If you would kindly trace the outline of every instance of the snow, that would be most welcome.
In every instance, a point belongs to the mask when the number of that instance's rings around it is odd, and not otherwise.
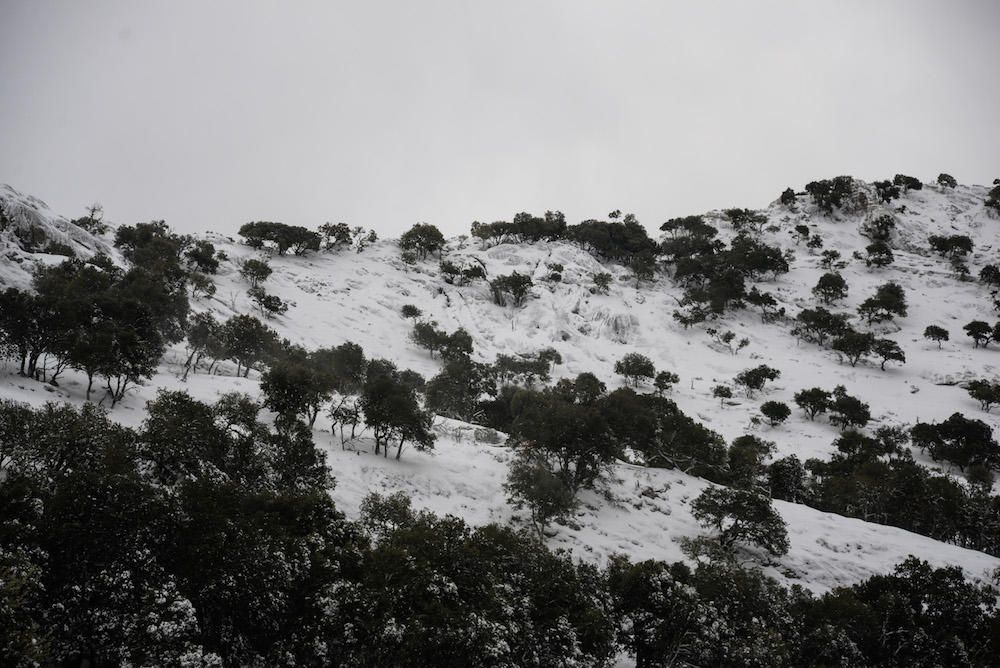
[[[685,330],[670,317],[682,292],[666,276],[638,288],[625,267],[601,263],[576,246],[560,242],[482,248],[479,239],[452,238],[445,253],[453,261],[476,257],[492,276],[516,271],[534,276],[532,296],[522,309],[495,306],[483,281],[460,287],[443,283],[435,258],[407,266],[393,240],[382,240],[363,250],[268,258],[274,270],[264,289],[293,304],[286,315],[268,322],[279,334],[310,348],[357,341],[369,357],[384,357],[430,378],[441,364],[408,340],[412,323],[399,315],[403,304],[414,304],[449,333],[462,326],[474,336],[476,359],[491,362],[498,353],[528,353],[554,346],[565,361],[553,369],[556,379],[590,371],[614,388],[622,383],[613,373],[614,362],[628,352],[640,352],[681,377],[671,396],[683,410],[728,439],[750,432],[777,443],[777,456],[829,458],[837,431],[821,417],[811,423],[793,404],[792,395],[802,388],[840,385],[871,404],[875,426],[942,420],[957,410],[997,427],[1000,416],[986,413],[955,383],[982,376],[996,378],[1000,351],[975,349],[960,327],[972,319],[996,320],[986,289],[977,282],[958,282],[946,260],[930,253],[925,242],[929,234],[968,234],[977,244],[969,263],[973,277],[987,262],[995,262],[1000,222],[981,205],[987,189],[963,185],[950,191],[931,184],[892,203],[908,210],[897,216],[894,265],[873,271],[850,255],[870,242],[859,233],[862,215],[823,216],[800,198],[797,213],[773,203],[766,211],[776,229],[764,232],[764,239],[795,251],[791,272],[758,287],[773,293],[791,315],[817,304],[810,291],[822,273],[819,253],[795,244],[789,232],[798,224],[810,224],[850,263],[841,271],[851,288],[847,299],[832,310],[851,312],[882,283],[893,279],[906,289],[910,315],[882,328],[907,353],[906,365],[860,363],[854,369],[829,350],[794,339],[786,323],[762,324],[756,310],[737,311],[707,326],[749,338],[750,345],[735,355],[712,341],[701,325]],[[321,416],[314,434],[337,480],[334,500],[351,517],[367,493],[405,491],[417,507],[458,515],[473,524],[524,522],[508,504],[502,487],[510,452],[504,445],[477,441],[474,426],[439,418],[434,452],[404,451],[401,462],[374,456],[372,441],[364,436],[344,449]],[[635,559],[684,560],[679,540],[704,533],[690,513],[688,503],[709,483],[681,473],[617,463],[603,493],[586,492],[572,526],[557,526],[548,544],[601,564],[617,552]],[[1000,559],[901,530],[820,512],[801,505],[775,502],[789,528],[790,552],[765,566],[769,575],[819,591],[886,572],[911,553],[936,565],[960,565],[973,577],[986,577],[1000,566]],[[157,389],[182,389],[207,402],[233,390],[260,396],[256,375],[236,379],[231,366],[222,363],[218,375],[194,374],[181,383],[182,345],[170,349],[155,377],[112,411],[114,419],[136,426]],[[222,236],[206,236],[229,256],[216,277],[217,295],[192,301],[193,309],[213,311],[219,319],[252,310],[237,262],[259,254]],[[82,403],[86,380],[69,371],[58,389],[18,377],[12,363],[0,363],[0,396],[39,405],[50,399]],[[780,369],[782,376],[751,400],[740,394],[722,408],[710,388],[759,363]],[[95,239],[48,211],[41,202],[5,187],[0,195],[42,225],[71,237],[87,249],[108,248],[108,240]],[[59,261],[22,252],[0,246],[0,285],[27,286],[32,260]],[[775,428],[753,423],[762,401],[782,400],[794,408],[789,421]],[[942,350],[922,338],[923,328],[936,323],[952,333]],[[591,274],[608,271],[614,278],[609,295],[590,294]],[[547,262],[563,264],[562,282],[547,282]],[[933,468],[943,468],[915,451],[915,458]],[[728,223],[712,221],[728,237]]]

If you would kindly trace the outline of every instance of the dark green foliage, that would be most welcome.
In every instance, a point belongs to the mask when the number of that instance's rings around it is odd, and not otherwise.
[[[534,283],[529,275],[522,275],[515,271],[509,275],[498,276],[489,282],[494,302],[497,306],[506,306],[509,300],[512,306],[519,307],[524,304]]]
[[[978,379],[969,382],[966,387],[969,396],[979,402],[984,411],[989,412],[992,406],[1000,403],[1000,383],[990,381],[983,379]]]
[[[271,329],[252,316],[246,315],[237,315],[224,322],[219,331],[218,336],[223,346],[225,357],[237,363],[236,374],[247,377],[251,368],[269,358],[277,344],[277,336]]]
[[[743,387],[748,398],[752,398],[754,393],[762,390],[766,382],[775,380],[781,376],[780,371],[772,368],[766,365],[760,365],[753,368],[744,370],[737,375],[734,381],[736,385]]]
[[[410,337],[419,347],[424,348],[430,352],[432,359],[436,351],[440,353],[443,359],[454,359],[468,356],[472,353],[473,347],[471,336],[467,331],[461,328],[450,334],[436,328],[434,322],[416,322]]]
[[[928,242],[932,250],[942,256],[954,260],[960,259],[972,252],[974,245],[970,237],[963,235],[940,236],[936,235],[928,236]]]
[[[925,328],[923,335],[924,338],[937,342],[939,350],[941,347],[942,341],[949,341],[949,331],[943,328],[935,325],[930,325]]]
[[[804,390],[797,392],[794,396],[794,401],[806,414],[813,421],[818,414],[825,413],[830,409],[832,396],[830,392],[817,387]]]
[[[819,209],[827,213],[832,213],[834,208],[841,208],[845,198],[851,197],[855,191],[853,180],[850,176],[838,176],[831,180],[814,181],[807,184],[805,189]]]
[[[785,523],[773,508],[770,499],[752,491],[714,487],[708,487],[691,504],[692,514],[702,524],[718,531],[718,539],[723,549],[732,550],[738,542],[762,547],[772,555],[779,556],[786,553],[789,547]]]
[[[918,422],[910,431],[915,446],[926,450],[934,460],[945,460],[957,465],[963,470],[970,465],[982,465],[996,470],[1000,464],[1000,447],[993,438],[991,427],[981,420],[968,419],[960,413],[954,413],[944,421],[936,424]]]
[[[883,321],[892,320],[894,316],[905,317],[907,313],[907,307],[905,293],[902,287],[897,283],[890,281],[878,287],[874,295],[866,299],[858,308],[859,314],[870,324]]]
[[[564,215],[560,212],[547,211],[542,219],[523,212],[515,215],[512,222],[500,221],[487,224],[473,222],[471,232],[472,236],[481,239],[485,242],[504,243],[512,243],[533,242],[543,240],[553,241],[558,239],[565,238],[567,228]]]
[[[734,439],[728,451],[727,458],[729,473],[728,482],[730,486],[742,489],[754,489],[762,484],[766,468],[764,464],[765,460],[774,452],[775,444],[752,435],[744,435]]]
[[[787,188],[780,194],[779,200],[781,204],[787,207],[793,206],[796,200],[796,195],[795,191],[791,188]]]
[[[863,233],[874,241],[880,241],[884,242],[889,240],[896,223],[894,217],[890,214],[882,214],[871,219],[866,222],[862,230]]]
[[[838,384],[833,391],[828,409],[830,413],[830,422],[843,430],[856,427],[862,428],[870,421],[871,417],[869,406],[856,397],[848,395],[844,386]]]
[[[317,233],[300,226],[292,226],[278,222],[260,221],[247,223],[241,226],[238,233],[245,239],[248,246],[258,249],[264,248],[269,243],[274,245],[279,255],[284,255],[288,250],[292,250],[295,255],[302,255],[311,250],[316,251],[320,249],[321,236]]]
[[[615,373],[624,377],[628,383],[636,388],[641,381],[653,379],[656,373],[654,364],[649,358],[639,353],[628,353],[621,359],[616,362],[614,369]]]
[[[767,469],[767,485],[771,498],[797,503],[801,503],[807,495],[806,482],[807,473],[801,461],[794,455],[773,461]]]
[[[436,226],[425,223],[416,223],[411,228],[401,235],[399,242],[401,248],[405,251],[410,251],[414,253],[421,259],[425,259],[428,254],[436,252],[440,254],[445,242],[444,236]]]
[[[990,340],[993,339],[994,329],[987,322],[976,320],[970,322],[963,326],[963,329],[974,342],[974,348],[983,347],[988,347]]]
[[[637,254],[632,257],[629,262],[629,267],[632,271],[636,281],[636,288],[638,289],[641,281],[650,281],[654,279],[656,267],[656,259],[654,255],[651,251],[645,251]]]
[[[561,355],[554,349],[549,348],[534,354],[513,356],[498,353],[493,369],[498,381],[505,385],[516,384],[531,388],[536,381],[548,382],[552,365],[562,363]]]
[[[785,403],[776,401],[769,401],[762,403],[760,409],[762,414],[768,419],[769,423],[772,427],[780,424],[786,420],[791,414],[791,410]]]
[[[922,182],[918,179],[914,177],[901,174],[896,174],[893,179],[893,183],[894,185],[903,187],[904,191],[913,190],[921,190],[923,186]]]
[[[733,398],[733,393],[730,387],[723,385],[715,385],[712,390],[712,396],[716,398],[720,399],[720,406],[724,406],[726,400]]]
[[[287,312],[289,305],[277,296],[269,294],[262,288],[258,286],[249,288],[247,293],[251,300],[257,307],[263,317],[271,318],[277,315],[282,315]]]
[[[884,204],[889,204],[894,199],[899,199],[901,192],[900,186],[888,180],[878,181],[873,183],[880,202]]]
[[[287,424],[302,415],[307,421],[309,426],[313,426],[321,408],[330,400],[337,386],[337,378],[329,365],[324,363],[329,359],[326,355],[310,353],[299,347],[294,346],[286,348],[270,365],[268,369],[262,374],[260,386],[265,398],[264,405],[276,413]]]
[[[803,309],[796,317],[797,326],[791,332],[807,340],[823,345],[827,339],[840,336],[849,330],[848,318],[846,314],[833,313],[822,307],[814,309]]]
[[[441,415],[469,422],[477,422],[482,415],[481,401],[484,395],[496,397],[497,389],[493,369],[488,365],[474,362],[465,355],[446,360],[443,370],[429,381],[425,389],[427,409]]]
[[[220,263],[216,256],[216,248],[212,243],[206,240],[195,240],[189,245],[184,252],[184,256],[191,266],[198,271],[208,274],[216,274]]]
[[[656,243],[650,239],[645,229],[632,214],[626,214],[621,222],[613,221],[609,222],[594,220],[587,220],[575,225],[567,227],[565,234],[567,239],[580,245],[601,258],[623,263],[631,263],[636,256],[643,255],[651,256],[657,252]]]
[[[670,391],[673,385],[678,383],[680,379],[676,373],[668,371],[659,371],[654,378],[654,386],[658,395]]]
[[[770,322],[784,315],[785,311],[784,307],[778,307],[777,301],[771,293],[767,292],[760,292],[755,285],[745,296],[745,301],[754,306],[760,308],[762,322]]]
[[[528,508],[532,524],[538,535],[539,539],[543,539],[545,530],[552,521],[558,521],[567,518],[577,506],[577,499],[572,489],[551,469],[549,461],[532,449],[522,448],[516,454],[509,467],[508,475],[504,488],[512,505],[517,509]]]
[[[841,256],[840,252],[836,250],[830,249],[824,251],[821,255],[820,266],[828,270],[841,263],[839,263]]]
[[[937,183],[943,187],[952,188],[957,187],[957,180],[952,176],[946,173],[940,173],[937,178]]]
[[[986,264],[981,270],[979,274],[980,281],[989,287],[995,289],[1000,288],[1000,268],[992,264]]]
[[[172,286],[183,281],[186,273],[184,254],[191,242],[191,238],[174,234],[163,220],[146,223],[139,223],[133,226],[120,226],[115,233],[115,246],[121,250],[123,256],[134,266],[164,277]]]
[[[734,230],[740,233],[751,232],[758,235],[761,234],[768,221],[767,215],[747,209],[732,208],[734,209],[727,209],[723,212],[733,225]]]
[[[824,304],[832,304],[847,297],[848,290],[848,286],[841,274],[834,272],[828,272],[821,276],[812,291]]]
[[[883,371],[885,370],[885,364],[890,361],[894,361],[903,364],[906,362],[905,354],[897,343],[890,339],[882,338],[874,341],[872,351],[880,360],[880,366]]]
[[[259,259],[249,258],[240,265],[240,275],[249,282],[252,288],[258,287],[263,282],[272,274],[272,269],[267,262]]]
[[[849,330],[833,340],[831,346],[834,350],[843,354],[853,368],[860,359],[872,353],[875,343],[875,336],[871,333]]]
[[[810,230],[808,226],[804,224],[797,224],[792,232],[795,239],[796,244],[802,241],[808,241],[810,234]]]
[[[608,294],[612,276],[610,273],[601,272],[593,274],[592,278],[594,283],[594,291],[603,294]]]
[[[449,284],[460,285],[465,285],[476,279],[482,279],[486,277],[486,272],[484,266],[478,259],[468,262],[461,266],[457,265],[446,259],[440,261],[439,266],[445,282]]]
[[[351,228],[345,223],[341,222],[334,224],[327,222],[319,226],[318,231],[321,237],[324,250],[334,250],[352,245],[352,235]]]
[[[390,441],[397,440],[396,460],[400,459],[405,444],[410,443],[420,450],[432,449],[436,439],[431,430],[433,415],[420,407],[414,387],[406,382],[393,363],[384,360],[373,360],[368,363],[367,376],[360,398],[360,408],[364,411],[365,423],[372,429],[376,444],[375,455],[379,454],[380,449],[387,458]]]
[[[401,307],[401,313],[402,317],[407,318],[411,318],[415,319],[420,317],[422,315],[422,311],[414,305],[410,304],[406,304]]]
[[[984,201],[984,205],[988,208],[992,208],[1000,213],[1000,185],[995,185],[995,187],[991,189],[987,197]]]
[[[894,260],[894,255],[890,246],[883,241],[876,241],[866,247],[865,265],[869,267],[881,268],[890,265]]]

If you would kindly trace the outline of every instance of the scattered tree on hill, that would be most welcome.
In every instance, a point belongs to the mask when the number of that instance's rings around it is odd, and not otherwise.
[[[676,373],[668,371],[661,371],[656,374],[654,381],[654,386],[657,393],[661,395],[669,391],[672,387],[674,385],[680,381],[679,377]]]
[[[279,255],[284,255],[288,250],[292,250],[295,255],[302,255],[311,250],[316,251],[320,249],[321,236],[317,233],[301,226],[292,226],[279,222],[259,221],[244,224],[237,233],[245,239],[248,246],[258,249],[264,248],[266,243],[273,243]]]
[[[852,329],[844,333],[832,341],[831,346],[834,350],[843,354],[853,368],[860,359],[872,353],[875,343],[875,335],[865,332],[859,332]]]
[[[269,294],[261,287],[257,286],[249,289],[247,293],[251,300],[257,307],[262,317],[271,318],[278,315],[282,315],[287,312],[289,305],[277,296]]]
[[[970,237],[963,235],[956,235],[946,236],[932,235],[927,239],[932,250],[944,257],[954,260],[958,260],[963,258],[967,255],[972,252],[974,244]]]
[[[949,331],[937,325],[929,325],[924,329],[923,337],[936,342],[940,350],[941,347],[941,342],[949,340]]]
[[[901,174],[895,174],[893,181],[893,185],[900,186],[906,191],[911,190],[921,190],[923,186],[922,182],[918,179],[914,177]]]
[[[937,178],[937,183],[943,187],[951,188],[955,188],[957,185],[957,180],[952,176],[946,173],[940,173]]]
[[[399,242],[402,250],[414,252],[418,258],[425,259],[429,253],[440,253],[444,246],[445,242],[444,236],[436,226],[425,223],[416,223],[411,228],[401,235]]]
[[[910,430],[914,445],[922,450],[926,450],[935,461],[943,460],[953,463],[963,470],[972,465],[980,465],[993,469],[1000,467],[1000,445],[993,439],[991,426],[980,420],[969,419],[960,413],[955,413],[944,421],[936,424],[919,422]]]
[[[253,316],[245,315],[236,315],[221,325],[218,335],[226,352],[226,357],[236,362],[237,366],[236,372],[237,376],[247,377],[250,369],[270,356],[277,342],[277,336],[273,331]]]
[[[888,180],[879,181],[873,182],[879,201],[884,204],[889,204],[894,199],[900,198],[901,190],[899,186]]]
[[[993,337],[994,329],[987,322],[976,320],[970,322],[963,326],[963,330],[974,340],[974,348],[982,347],[986,348]]]
[[[874,341],[872,352],[881,359],[880,366],[883,371],[885,370],[885,364],[889,361],[896,361],[903,365],[906,361],[905,354],[897,343],[890,339],[882,338]]]
[[[851,197],[855,191],[853,179],[849,176],[838,176],[831,180],[814,181],[807,184],[805,189],[819,209],[829,214],[833,212],[833,208],[839,208],[843,205],[845,198]]]
[[[980,402],[981,408],[988,413],[993,405],[1000,403],[1000,383],[988,381],[984,379],[972,380],[967,384],[966,389],[970,397]]]
[[[726,400],[731,399],[733,395],[732,389],[724,385],[717,385],[713,387],[712,393],[713,397],[720,399],[720,406],[724,406]]]
[[[796,196],[795,191],[791,188],[786,188],[781,194],[779,200],[781,204],[787,207],[790,207],[794,205],[796,201]]]
[[[786,526],[780,515],[773,509],[770,499],[756,492],[718,487],[708,487],[691,503],[692,515],[702,524],[717,530],[719,543],[725,550],[733,550],[738,542],[762,547],[775,557],[785,554],[789,548]]]
[[[345,248],[351,245],[353,241],[351,229],[348,224],[341,222],[334,224],[327,222],[319,226],[318,231],[321,237],[324,250],[332,250],[341,248]]]
[[[829,405],[830,422],[844,430],[855,427],[862,428],[870,421],[871,415],[868,405],[852,395],[848,395],[844,386],[838,384],[832,392],[832,399]]]
[[[565,519],[576,507],[578,502],[574,493],[550,467],[545,457],[528,448],[522,448],[515,455],[509,466],[508,476],[504,488],[507,492],[512,506],[517,509],[528,508],[532,524],[540,541],[544,538],[544,532],[551,522]]]
[[[846,282],[840,274],[835,272],[828,272],[821,276],[812,291],[824,304],[832,304],[847,297],[848,287]]]
[[[499,276],[489,282],[494,302],[499,306],[506,306],[509,300],[514,307],[519,307],[524,304],[529,294],[530,288],[534,285],[531,277],[527,275],[522,275],[515,271],[511,274]]]
[[[608,294],[612,276],[610,273],[602,272],[592,274],[592,278],[594,285],[594,292],[602,294]]]
[[[987,197],[984,201],[984,205],[988,208],[992,208],[1000,213],[1000,185],[996,185],[989,193]],[[993,184],[997,184],[995,180]]]
[[[828,338],[837,337],[849,330],[848,318],[846,314],[833,313],[822,307],[818,307],[814,309],[803,309],[796,317],[797,326],[793,328],[792,333],[822,346]]]
[[[372,430],[376,445],[375,455],[381,450],[387,458],[390,441],[397,440],[396,460],[400,459],[405,443],[409,442],[419,450],[433,449],[435,437],[431,430],[434,415],[421,409],[413,387],[404,382],[394,364],[385,360],[372,360],[368,365],[368,372],[359,403],[365,417],[365,422]]]
[[[868,267],[882,268],[891,264],[894,260],[894,254],[890,246],[883,241],[876,241],[866,247],[866,251],[865,262]]]
[[[401,313],[402,317],[415,319],[420,317],[422,315],[422,311],[419,308],[412,304],[406,304],[401,307]]]
[[[874,295],[866,299],[858,308],[858,312],[869,324],[893,319],[894,316],[905,317],[907,313],[907,307],[904,290],[899,284],[890,281],[878,287]]]
[[[427,408],[441,415],[467,422],[474,422],[482,415],[481,402],[483,396],[496,396],[497,388],[493,369],[489,365],[475,362],[466,356],[447,359],[441,372],[427,383],[425,390]]]
[[[250,258],[241,263],[239,271],[241,276],[250,283],[251,288],[256,288],[270,276],[273,270],[267,262],[258,259]]]
[[[818,414],[825,413],[830,409],[832,397],[830,392],[817,387],[809,389],[802,390],[794,394],[794,401],[805,413],[812,422]]]
[[[772,427],[776,426],[784,422],[791,415],[791,410],[785,403],[777,401],[767,401],[762,404],[760,408],[762,415],[768,419],[769,423]]]
[[[753,368],[744,370],[737,375],[735,379],[735,384],[743,387],[748,398],[752,398],[755,391],[761,391],[767,381],[774,381],[781,375],[779,370],[770,367],[766,365],[760,365]]]
[[[653,379],[656,373],[654,364],[649,358],[639,353],[628,353],[621,359],[616,362],[614,368],[615,373],[624,377],[627,383],[634,387],[638,387],[639,383],[645,380]]]

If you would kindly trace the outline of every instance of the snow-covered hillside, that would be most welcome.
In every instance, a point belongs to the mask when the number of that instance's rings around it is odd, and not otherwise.
[[[312,348],[354,341],[371,357],[384,357],[431,378],[441,366],[408,338],[413,324],[400,316],[401,306],[412,303],[447,332],[462,327],[473,335],[476,360],[492,361],[498,353],[532,353],[549,346],[559,351],[564,362],[554,368],[554,380],[590,371],[613,387],[624,382],[613,374],[614,362],[629,352],[640,352],[681,377],[671,396],[683,410],[729,440],[749,432],[776,443],[778,456],[830,458],[837,429],[823,420],[809,421],[797,409],[783,425],[771,427],[756,420],[762,401],[777,400],[793,405],[792,395],[801,388],[841,386],[871,404],[875,426],[942,420],[958,410],[998,428],[1000,417],[983,412],[956,382],[999,375],[1000,351],[974,348],[960,327],[971,319],[995,319],[987,290],[977,281],[958,281],[948,261],[930,252],[925,239],[932,234],[963,234],[976,242],[968,263],[974,277],[985,263],[997,261],[1000,221],[983,206],[985,187],[927,185],[894,201],[896,221],[893,265],[873,270],[851,255],[871,242],[861,234],[865,213],[823,215],[801,196],[794,211],[776,202],[764,210],[770,220],[762,238],[794,252],[790,272],[759,286],[773,293],[790,315],[817,303],[811,290],[822,273],[820,253],[794,241],[793,228],[804,224],[823,236],[825,249],[839,250],[847,266],[841,270],[851,289],[839,310],[852,311],[884,281],[897,281],[906,291],[910,313],[881,329],[905,350],[906,365],[846,364],[834,351],[795,339],[787,322],[762,323],[756,310],[734,311],[706,325],[750,339],[750,345],[735,354],[706,335],[704,324],[685,329],[671,317],[683,292],[665,272],[638,287],[629,269],[600,261],[571,243],[501,244],[484,250],[479,239],[451,238],[443,255],[454,261],[477,258],[491,276],[516,271],[534,278],[530,300],[521,308],[496,306],[484,281],[458,286],[444,283],[436,257],[408,265],[394,240],[382,240],[360,252],[344,251],[267,258],[274,270],[266,289],[292,305],[286,314],[268,322],[280,335]],[[334,496],[339,506],[352,517],[368,491],[406,491],[417,506],[460,516],[472,523],[521,521],[508,505],[502,487],[510,451],[471,425],[440,418],[435,428],[439,436],[434,452],[407,451],[400,462],[371,455],[372,443],[364,437],[343,450],[322,416],[314,440],[326,449],[337,484]],[[549,544],[602,563],[615,552],[635,558],[683,559],[678,540],[702,533],[687,505],[709,482],[677,472],[622,463],[616,466],[606,494],[587,492],[573,526],[558,526]],[[775,505],[788,524],[791,550],[767,568],[775,577],[820,591],[886,571],[912,553],[937,565],[960,565],[972,576],[984,576],[1000,566],[1000,559],[904,531],[778,501]],[[240,379],[223,363],[214,375],[194,374],[182,383],[183,344],[171,349],[153,379],[113,409],[114,418],[128,425],[142,422],[144,404],[161,388],[181,388],[206,401],[235,390],[260,395],[255,373]],[[259,253],[226,237],[209,237],[228,257],[215,277],[216,295],[192,300],[194,311],[212,311],[221,319],[254,311],[237,265]],[[5,187],[0,192],[9,214],[42,227],[50,237],[64,239],[84,256],[100,250],[116,256],[108,238],[97,238],[49,212],[41,202]],[[83,402],[87,380],[69,371],[58,388],[21,378],[10,362],[0,368],[0,396],[38,404],[53,400]],[[721,407],[711,388],[760,363],[779,369],[782,376],[751,400],[739,395]],[[62,257],[20,251],[7,235],[0,257],[0,285],[29,286],[32,261],[56,262]],[[952,332],[942,349],[921,337],[925,327],[934,323]],[[591,276],[600,271],[614,276],[609,295],[593,294]],[[719,211],[705,215],[727,237],[732,230]],[[548,280],[550,263],[562,265],[561,281]],[[943,467],[916,451],[914,458],[932,468]]]

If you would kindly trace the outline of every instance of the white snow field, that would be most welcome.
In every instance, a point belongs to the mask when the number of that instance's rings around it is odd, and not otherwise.
[[[851,288],[848,299],[835,310],[852,311],[883,282],[893,280],[905,287],[910,314],[878,330],[898,342],[906,353],[906,365],[861,362],[854,369],[828,349],[795,340],[786,321],[763,325],[757,310],[748,309],[684,330],[671,316],[682,293],[665,272],[637,289],[628,269],[599,261],[571,243],[502,244],[484,250],[479,239],[451,238],[444,255],[454,260],[466,256],[481,259],[491,276],[516,270],[536,278],[529,301],[520,309],[497,307],[482,280],[461,288],[443,282],[436,257],[406,265],[395,240],[383,240],[365,249],[267,258],[274,270],[264,287],[293,305],[285,315],[267,322],[281,335],[311,348],[355,341],[369,357],[384,357],[431,378],[441,365],[408,339],[413,324],[399,315],[403,304],[414,304],[447,332],[463,326],[475,339],[475,359],[492,362],[497,353],[527,353],[554,346],[565,361],[554,368],[554,380],[592,371],[613,389],[623,383],[613,372],[614,362],[628,352],[639,351],[682,379],[670,394],[683,410],[729,440],[748,432],[777,443],[776,456],[830,458],[837,429],[821,418],[811,423],[792,403],[792,394],[805,387],[841,385],[872,405],[873,427],[945,419],[957,410],[997,427],[1000,416],[985,412],[955,383],[980,377],[997,378],[1000,349],[975,349],[960,327],[971,319],[997,320],[987,289],[977,281],[959,282],[946,259],[930,253],[926,240],[930,234],[967,234],[976,244],[968,263],[974,278],[984,264],[997,261],[1000,220],[982,205],[987,188],[962,185],[953,190],[929,184],[892,202],[907,211],[896,214],[895,264],[873,271],[850,255],[871,242],[859,232],[863,214],[822,215],[802,196],[794,212],[776,202],[764,210],[771,221],[763,239],[794,251],[791,272],[758,285],[778,297],[790,316],[817,303],[811,291],[822,272],[819,253],[795,242],[790,232],[797,224],[807,224],[849,263],[841,272]],[[370,492],[406,491],[416,506],[459,516],[472,523],[524,521],[509,507],[502,487],[510,451],[501,443],[478,441],[474,426],[439,417],[434,452],[404,451],[401,462],[372,455],[373,443],[363,436],[344,448],[321,416],[314,435],[336,478],[335,501],[350,516],[356,516],[361,499]],[[602,562],[617,552],[635,559],[684,559],[678,540],[704,532],[691,516],[688,504],[709,482],[677,472],[622,463],[615,466],[605,494],[587,492],[572,526],[556,526],[549,547],[568,549],[579,558]],[[900,530],[778,501],[775,505],[788,524],[791,548],[787,556],[767,561],[766,571],[781,580],[822,591],[887,571],[911,553],[936,565],[959,565],[972,577],[986,577],[1000,566],[1000,559]],[[155,376],[110,412],[114,419],[131,426],[142,422],[145,403],[160,389],[182,389],[205,401],[234,390],[260,396],[256,372],[238,379],[232,366],[222,363],[213,376],[198,372],[181,382],[184,345],[170,349]],[[220,235],[205,236],[230,256],[218,271],[216,296],[191,300],[194,311],[213,311],[219,319],[254,311],[236,264],[260,253]],[[96,239],[48,210],[42,202],[2,186],[0,195],[17,221],[29,220],[86,256],[100,249],[117,258],[109,237]],[[58,388],[17,376],[12,362],[0,362],[0,396],[39,405],[47,401],[84,402],[85,377],[68,371]],[[751,400],[738,395],[722,408],[710,388],[759,363],[779,368],[782,376]],[[0,286],[27,287],[33,262],[60,262],[62,257],[24,253],[5,236],[0,239]],[[766,400],[782,400],[794,408],[791,418],[774,429],[753,420]],[[748,337],[750,345],[735,355],[705,334],[706,326]],[[591,275],[602,270],[615,276],[609,295],[591,294]],[[932,323],[948,329],[952,338],[941,347],[922,338],[923,329]],[[719,211],[705,216],[726,238],[732,230]],[[546,262],[563,264],[561,282],[546,281]],[[943,466],[914,451],[917,460],[939,470]]]

